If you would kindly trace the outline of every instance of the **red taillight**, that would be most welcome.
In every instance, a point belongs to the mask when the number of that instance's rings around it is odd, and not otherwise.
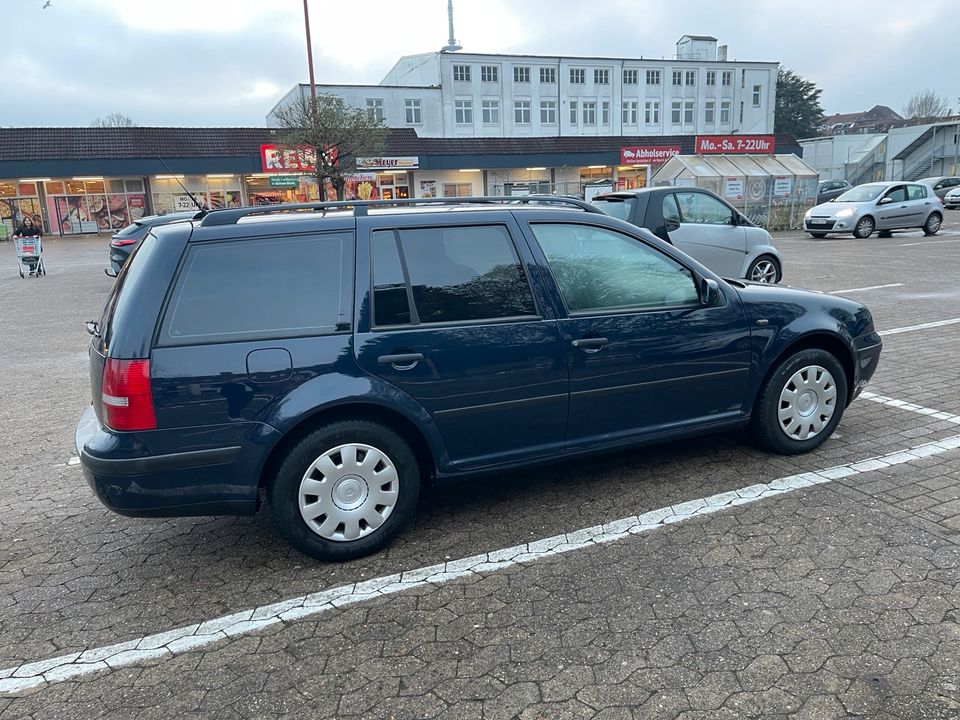
[[[122,431],[149,430],[157,428],[150,384],[150,373],[149,360],[128,360],[107,358],[105,365],[102,384],[102,403],[105,425],[112,429]]]
[[[135,239],[113,239],[110,244],[114,247],[122,247],[132,245],[138,241]]]

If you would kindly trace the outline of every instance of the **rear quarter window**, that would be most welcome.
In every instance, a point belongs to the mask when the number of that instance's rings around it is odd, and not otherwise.
[[[158,341],[160,345],[195,344],[325,334],[349,331],[351,326],[353,282],[353,235],[346,233],[328,234],[198,244],[189,248],[168,302]]]

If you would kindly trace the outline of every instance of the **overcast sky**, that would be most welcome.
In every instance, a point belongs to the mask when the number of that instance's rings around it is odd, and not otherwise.
[[[44,10],[45,0],[0,0],[0,22],[2,26],[0,126],[83,126],[112,111],[128,114],[139,125],[263,125],[266,113],[291,86],[307,79],[301,0],[55,0]],[[670,57],[681,34],[711,34],[729,46],[729,59],[776,61],[814,81],[824,90],[822,103],[827,113],[852,112],[885,103],[900,112],[911,93],[929,86],[957,107],[960,79],[953,57],[960,19],[956,1],[833,0],[800,2],[683,0],[455,0],[456,36],[465,51],[637,57]],[[310,0],[317,83],[378,83],[400,55],[439,50],[447,38],[446,0]]]

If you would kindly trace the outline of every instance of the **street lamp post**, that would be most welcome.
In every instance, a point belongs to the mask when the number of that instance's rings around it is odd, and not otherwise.
[[[311,97],[314,102],[316,101],[316,92],[314,72],[314,67],[312,55],[312,46],[309,19],[308,0],[303,0],[303,5],[305,26],[308,64],[309,77]]]

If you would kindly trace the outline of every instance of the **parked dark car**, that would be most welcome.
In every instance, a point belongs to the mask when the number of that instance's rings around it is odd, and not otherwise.
[[[592,198],[591,203],[608,214],[650,231],[663,240],[674,245],[703,264],[722,277],[741,278],[757,282],[778,283],[782,278],[783,260],[768,231],[758,227],[720,197],[707,189],[688,187],[652,187],[604,194]]]
[[[937,176],[918,180],[917,182],[924,184],[932,188],[937,197],[944,199],[948,192],[960,187],[960,177],[950,176]]]
[[[828,180],[820,184],[817,195],[816,204],[821,204],[832,200],[853,187],[850,183],[845,180]]]
[[[193,212],[178,212],[161,215],[147,216],[135,221],[118,232],[111,237],[109,258],[112,272],[107,274],[117,275],[133,251],[153,227],[193,218],[198,213]]]
[[[88,323],[92,403],[78,423],[76,442],[86,479],[104,505],[126,516],[252,514],[265,498],[280,531],[301,551],[316,558],[343,560],[375,551],[387,544],[413,515],[422,480],[443,481],[745,426],[770,451],[789,454],[811,451],[825,441],[877,368],[882,344],[867,308],[854,300],[782,287],[727,281],[648,231],[600,213],[582,201],[532,197],[502,202],[486,199],[337,203],[218,210],[197,219],[153,228],[121,272],[98,323]]]

